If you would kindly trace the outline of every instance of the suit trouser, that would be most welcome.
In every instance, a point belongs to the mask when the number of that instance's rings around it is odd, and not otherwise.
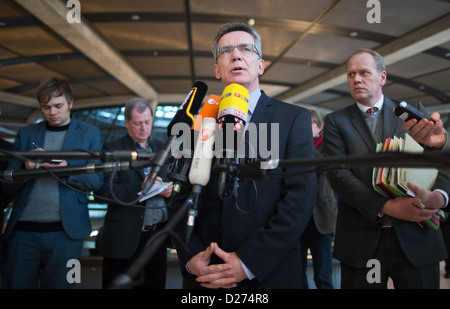
[[[164,289],[166,284],[167,264],[167,249],[165,245],[161,245],[155,252],[142,271],[140,276],[135,283],[134,288],[157,289]],[[104,257],[103,260],[103,273],[102,284],[103,288],[109,288],[111,285],[118,276],[124,274],[136,259],[140,256],[151,237],[157,233],[157,231],[150,231],[148,232],[142,232],[138,247],[136,251],[132,257],[123,259]]]
[[[439,263],[418,267],[411,264],[403,252],[395,234],[394,228],[384,228],[382,235],[372,259],[376,260],[374,265],[372,262],[368,268],[357,268],[341,262],[341,289],[383,289],[387,288],[388,279],[391,278],[395,288],[402,289],[439,289],[440,277]]]
[[[447,253],[449,257],[445,260],[445,267],[446,275],[447,277],[450,273],[450,219],[447,218],[445,221],[441,222],[440,228],[444,239],[447,250]]]
[[[68,272],[72,269],[66,265],[70,259],[75,259],[79,260],[81,253],[83,243],[82,239],[76,240],[70,239],[64,231],[40,232],[36,232],[17,230],[13,230],[8,238],[3,254],[2,269],[3,288],[22,289],[34,289],[39,287],[45,289],[54,289],[73,288],[75,283],[69,283],[67,278]]]
[[[309,247],[312,256],[313,266],[314,281],[317,289],[334,289],[332,273],[333,272],[332,259],[332,243],[333,233],[327,234],[321,234],[317,229],[314,218],[312,216],[306,228],[301,237],[301,243],[304,279],[305,283],[304,284],[305,288],[309,288],[307,276],[307,252]]]

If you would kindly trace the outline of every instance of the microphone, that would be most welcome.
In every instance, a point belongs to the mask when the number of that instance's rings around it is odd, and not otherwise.
[[[32,151],[9,151],[1,149],[0,152],[0,161],[23,160],[49,160],[53,159],[76,160],[90,160],[113,161],[147,161],[152,160],[155,156],[153,152],[143,151],[124,150],[102,151],[73,150],[59,151],[40,151],[36,152]]]
[[[218,118],[219,127],[223,129],[223,126],[227,124],[233,124],[233,129],[239,132],[245,128],[246,120],[248,112],[249,97],[249,93],[247,89],[241,85],[235,83],[229,85],[224,89],[219,106]]]
[[[208,183],[210,176],[212,158],[214,157],[214,146],[216,119],[211,117],[203,118],[203,120],[200,133],[198,137],[197,143],[195,149],[190,172],[189,173],[189,180],[193,186],[204,186]]]
[[[230,153],[235,160],[239,137],[244,133],[248,111],[249,97],[249,91],[241,85],[233,83],[227,86],[223,92],[219,107],[218,122],[222,135],[222,146],[225,141],[226,147],[223,152],[225,158],[220,159],[220,165],[226,165],[230,164]],[[222,171],[219,175],[218,191],[221,198],[223,198],[225,190],[227,174]],[[231,140],[233,142],[232,147],[228,149]],[[236,182],[237,178],[233,180]]]
[[[188,199],[187,205],[193,205],[188,212],[187,226],[186,231],[186,239],[188,244],[193,230],[195,219],[197,215],[197,205],[198,197],[201,192],[203,186],[207,184],[210,178],[212,159],[214,156],[214,144],[215,138],[216,118],[208,117],[203,119],[200,132],[198,138],[195,149],[191,167],[189,174],[189,179],[193,187],[191,195]]]
[[[12,182],[20,180],[42,178],[55,176],[58,177],[64,177],[76,175],[88,174],[92,174],[133,169],[141,169],[143,166],[137,166],[125,161],[126,162],[115,162],[95,163],[91,163],[84,165],[78,165],[58,167],[44,168],[33,169],[29,170],[25,169],[11,170],[4,170],[1,176],[4,180]]]
[[[103,161],[131,161],[129,162],[136,161],[147,161],[152,160],[155,156],[154,152],[142,151],[124,150],[120,150],[106,151],[102,150],[100,154],[100,159]]]
[[[176,196],[180,193],[183,184],[187,184],[189,180],[188,175],[192,159],[192,155],[193,151],[191,149],[191,154],[188,158],[180,159],[174,159],[170,164],[168,168],[168,173],[167,177],[172,180],[174,184],[171,197],[168,204],[171,205]],[[200,131],[203,119],[210,117],[216,119],[217,117],[219,106],[220,101],[220,97],[214,95],[210,95],[210,96],[203,105],[200,111],[196,116],[193,124],[191,127],[191,133],[194,137],[196,139],[195,135]]]
[[[210,96],[206,101],[200,111],[196,116],[193,124],[191,128],[192,129],[196,131],[200,131],[202,124],[204,118],[208,118],[210,117],[216,119],[218,115],[220,103],[221,98],[215,95],[210,95]]]
[[[194,116],[198,111],[207,92],[207,85],[201,81],[196,81],[188,94],[184,102],[180,106],[172,121],[169,123],[167,132],[169,137],[163,148],[156,156],[153,162],[151,171],[143,187],[143,194],[148,193],[161,168],[164,164],[175,141],[178,135],[172,135],[172,129],[175,124],[180,123],[187,124],[190,128],[194,121]]]

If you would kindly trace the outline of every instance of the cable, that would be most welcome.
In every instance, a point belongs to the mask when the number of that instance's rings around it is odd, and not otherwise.
[[[44,167],[39,167],[45,170],[54,178],[63,185],[70,189],[82,194],[94,197],[94,198],[98,198],[105,201],[109,202],[113,202],[117,203],[116,199],[111,199],[97,195],[91,192],[89,192],[83,191],[63,181],[60,177],[56,176],[53,172]],[[135,204],[131,205],[126,205],[129,206],[141,208],[146,208],[146,206],[144,205],[140,205]]]

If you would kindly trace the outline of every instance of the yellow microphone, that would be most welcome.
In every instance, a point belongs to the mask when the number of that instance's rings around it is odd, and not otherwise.
[[[223,129],[225,124],[234,124],[234,130],[239,132],[245,128],[246,120],[248,112],[249,96],[249,92],[246,88],[241,85],[235,83],[229,85],[224,89],[221,100],[219,105],[218,118],[219,127]]]

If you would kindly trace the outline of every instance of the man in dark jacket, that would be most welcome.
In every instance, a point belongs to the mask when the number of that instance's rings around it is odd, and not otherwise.
[[[170,196],[172,189],[171,185],[158,195],[135,205],[128,205],[137,199],[139,193],[142,189],[142,185],[150,171],[150,167],[138,170],[133,169],[113,173],[105,173],[105,182],[98,195],[111,199],[114,198],[118,201],[109,203],[101,237],[100,248],[100,253],[103,257],[103,288],[109,287],[114,279],[125,272],[141,253],[149,239],[162,229],[163,225],[168,219],[168,211],[165,198]],[[162,149],[163,142],[150,138],[153,116],[150,104],[144,99],[138,98],[128,101],[125,107],[125,119],[128,132],[123,137],[108,143],[103,146],[104,151],[125,150],[149,151],[156,152]],[[162,245],[142,271],[142,281],[136,284],[136,288],[155,288],[164,289],[166,280],[167,256],[167,247]],[[161,178],[156,178],[159,183]]]

